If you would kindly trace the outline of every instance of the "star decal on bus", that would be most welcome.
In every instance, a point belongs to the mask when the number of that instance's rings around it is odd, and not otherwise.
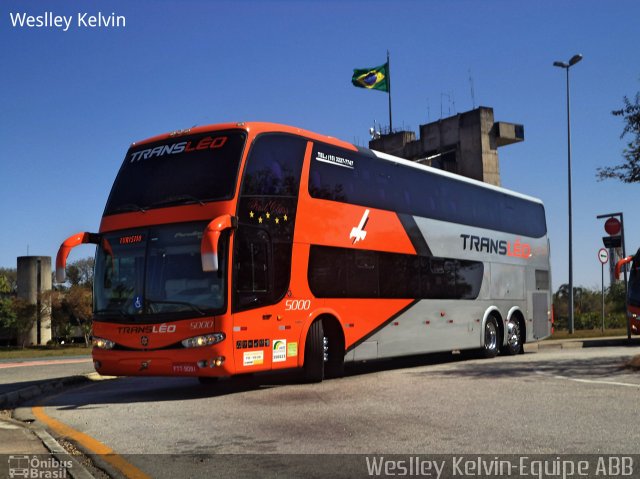
[[[257,219],[258,223],[261,224],[271,221],[278,225],[284,222],[288,222],[289,218],[287,214],[280,216],[280,212],[276,212],[272,213],[269,211],[256,212],[252,209],[248,214],[250,219]],[[277,214],[279,216],[274,216]]]

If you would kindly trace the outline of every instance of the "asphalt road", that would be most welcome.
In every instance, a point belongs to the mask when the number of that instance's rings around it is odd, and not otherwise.
[[[55,378],[62,378],[77,375],[81,375],[94,372],[91,356],[84,356],[73,356],[58,358],[20,359],[4,360],[0,360],[0,394],[25,388],[43,381],[49,381]]]
[[[637,415],[640,392],[640,373],[621,367],[630,357],[640,353],[637,347],[608,347],[588,349],[554,350],[489,360],[452,360],[450,356],[434,356],[369,363],[348,367],[346,377],[317,384],[299,384],[294,374],[262,375],[235,378],[204,387],[191,378],[124,378],[79,386],[40,402],[48,416],[99,441],[152,477],[211,477],[212,469],[228,468],[252,475],[258,470],[276,472],[287,466],[270,456],[198,456],[202,454],[618,454],[637,454],[640,437]],[[314,458],[314,470],[321,472],[322,458]]]

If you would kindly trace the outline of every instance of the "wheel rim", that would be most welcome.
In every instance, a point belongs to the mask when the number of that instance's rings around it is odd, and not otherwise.
[[[510,321],[508,325],[508,343],[511,347],[515,348],[519,346],[520,342],[519,327],[514,321]]]
[[[485,350],[495,350],[497,346],[497,331],[495,323],[492,321],[487,321],[485,328]]]
[[[324,362],[328,362],[329,358],[329,342],[328,337],[324,336],[323,339],[323,360]]]

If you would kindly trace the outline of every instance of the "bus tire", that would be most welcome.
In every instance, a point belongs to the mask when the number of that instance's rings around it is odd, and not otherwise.
[[[506,335],[506,343],[502,350],[505,354],[510,355],[515,355],[519,354],[522,350],[523,345],[522,342],[522,332],[518,318],[513,317],[507,322]]]
[[[492,315],[488,317],[484,327],[484,339],[482,351],[482,356],[485,358],[492,358],[496,356],[498,352],[498,344],[499,333],[498,324],[495,317]]]
[[[325,357],[324,345],[325,341],[322,320],[316,320],[311,325],[308,332],[305,345],[304,362],[303,369],[305,382],[311,383],[320,382],[324,379],[324,355]]]

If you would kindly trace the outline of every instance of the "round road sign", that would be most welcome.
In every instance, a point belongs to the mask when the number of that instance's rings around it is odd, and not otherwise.
[[[621,225],[620,221],[616,218],[614,217],[610,217],[605,223],[605,231],[611,236],[619,234],[621,230]]]
[[[603,265],[607,263],[609,258],[609,254],[607,250],[605,248],[601,248],[598,253],[598,258],[599,260]]]

